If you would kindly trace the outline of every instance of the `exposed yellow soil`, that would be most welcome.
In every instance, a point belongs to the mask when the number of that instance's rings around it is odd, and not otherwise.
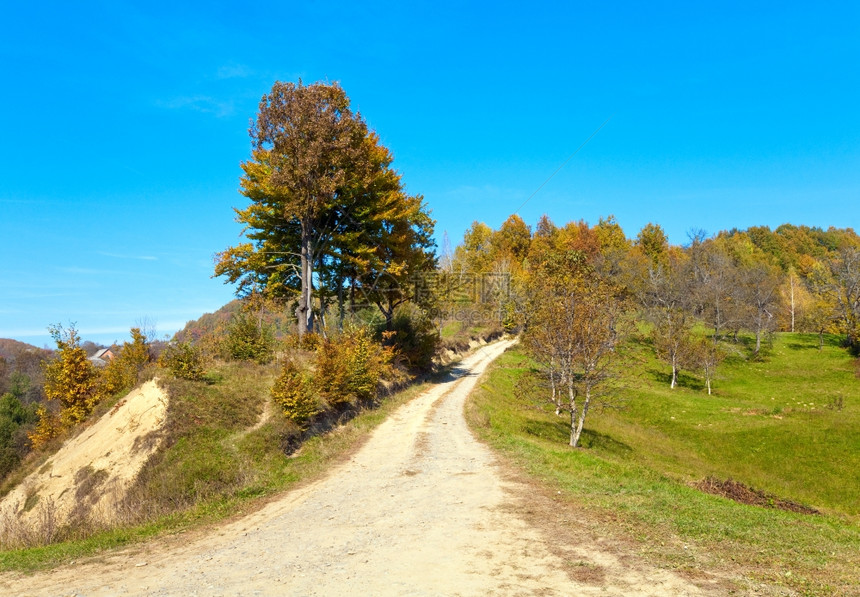
[[[17,518],[20,523],[32,527],[43,523],[48,510],[53,518],[53,524],[62,525],[73,516],[85,515],[101,522],[111,521],[115,513],[115,508],[143,466],[158,446],[157,436],[153,435],[164,421],[168,398],[154,380],[146,383],[131,392],[104,416],[70,440],[53,456],[0,501],[0,516]]]

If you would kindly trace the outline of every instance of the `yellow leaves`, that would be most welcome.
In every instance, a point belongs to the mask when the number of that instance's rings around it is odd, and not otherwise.
[[[388,370],[392,355],[391,351],[375,342],[367,328],[356,328],[343,333],[335,339],[321,337],[311,333],[305,335],[302,340],[303,347],[317,350],[315,371],[299,367],[292,359],[288,358],[272,389],[273,400],[281,406],[286,416],[299,426],[303,426],[315,416],[324,410],[341,408],[346,404],[368,403],[376,398],[380,378]]]
[[[316,382],[322,393],[330,404],[336,404],[340,402],[365,402],[373,400],[376,396],[379,379],[388,365],[391,355],[372,339],[369,331],[365,328],[359,328],[343,334],[335,340],[325,339],[318,350]]]
[[[150,361],[149,349],[146,344],[146,338],[137,327],[131,330],[133,342],[124,344],[119,356],[109,364],[103,375],[88,360],[85,350],[79,346],[79,337],[73,325],[66,329],[59,325],[49,328],[57,346],[57,355],[44,366],[45,380],[44,389],[47,400],[59,402],[60,412],[58,416],[45,409],[39,413],[40,421],[35,433],[34,445],[40,445],[58,433],[62,428],[74,425],[84,420],[103,397],[131,387],[136,383],[138,371]]]
[[[271,391],[272,399],[281,406],[285,415],[292,421],[301,427],[322,410],[320,401],[311,378],[307,371],[302,371],[291,359],[287,359],[285,363],[281,374],[275,382]]]
[[[49,411],[44,405],[40,405],[37,410],[38,421],[35,428],[31,432],[27,434],[33,448],[37,449],[46,444],[61,433],[63,426],[59,418],[56,414]]]
[[[48,399],[58,401],[64,409],[74,408],[76,413],[79,409],[93,402],[93,397],[96,392],[98,375],[91,362],[87,359],[86,352],[78,346],[76,340],[72,343],[58,344],[58,356],[45,366],[45,394]],[[86,413],[81,416],[71,415],[73,423],[82,419]]]
[[[108,396],[129,390],[137,383],[139,373],[152,359],[146,341],[146,336],[142,334],[139,328],[131,328],[132,343],[125,342],[118,356],[109,363],[102,376],[102,382],[98,394]]]

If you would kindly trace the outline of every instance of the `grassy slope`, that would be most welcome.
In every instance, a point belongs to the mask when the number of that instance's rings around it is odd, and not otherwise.
[[[504,354],[475,398],[469,419],[484,438],[532,475],[563,491],[574,507],[585,507],[591,514],[591,524],[601,532],[636,540],[642,553],[663,564],[689,572],[701,569],[750,580],[737,581],[742,592],[763,583],[811,594],[852,594],[860,592],[856,571],[860,566],[860,527],[858,521],[860,390],[851,359],[832,342],[819,353],[816,337],[784,333],[766,361],[749,363],[737,357],[724,364],[715,396],[708,397],[692,377],[674,392],[667,387],[664,368],[647,356],[647,346],[639,346],[642,367],[628,379],[626,410],[594,412],[586,425],[585,450],[567,448],[568,430],[563,419],[514,397],[514,382],[530,369],[531,363],[519,350]],[[732,479],[823,510],[823,516],[802,515],[741,504],[699,492],[687,484],[709,475]],[[840,412],[822,406],[841,394],[845,406]]]
[[[735,356],[723,365],[712,397],[702,390],[700,381],[684,376],[686,385],[672,391],[663,380],[666,368],[652,360],[645,361],[646,375],[629,381],[629,409],[596,417],[590,427],[636,449],[638,461],[681,478],[698,479],[706,475],[734,479],[829,512],[851,516],[858,522],[860,513],[860,432],[860,382],[855,378],[853,361],[832,337],[822,352],[817,349],[817,335],[783,334],[777,339],[771,352],[762,362],[750,362]],[[827,407],[841,396],[844,406],[842,411]]]

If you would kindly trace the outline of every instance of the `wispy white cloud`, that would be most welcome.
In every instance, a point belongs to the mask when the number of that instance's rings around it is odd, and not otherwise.
[[[114,253],[99,251],[98,254],[109,257],[120,259],[136,260],[149,261],[156,261],[159,259],[155,256],[143,255],[142,256],[132,255],[118,254]]]
[[[4,329],[0,328],[0,338],[14,338],[39,337],[44,337],[48,339],[49,335],[46,328],[38,329]]]
[[[159,100],[157,103],[160,107],[168,109],[188,109],[207,114],[212,114],[219,118],[229,116],[233,114],[235,109],[233,102],[220,100],[209,96],[199,95],[197,96],[182,96],[167,100]]]
[[[101,276],[110,275],[123,275],[131,273],[129,272],[111,270],[107,270],[91,268],[86,268],[74,266],[70,267],[59,267],[58,270],[64,273],[79,275],[97,275]]]

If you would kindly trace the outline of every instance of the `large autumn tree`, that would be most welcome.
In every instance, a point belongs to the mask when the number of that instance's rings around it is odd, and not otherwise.
[[[245,234],[250,241],[217,254],[215,273],[238,285],[239,295],[262,291],[270,296],[297,297],[296,316],[299,335],[314,329],[315,293],[323,299],[322,306],[333,296],[344,297],[345,285],[360,286],[365,295],[380,289],[367,280],[401,284],[395,289],[388,289],[388,297],[400,292],[396,300],[372,300],[382,309],[405,299],[403,282],[413,269],[435,266],[431,238],[433,224],[420,197],[406,195],[399,176],[391,167],[393,158],[357,112],[352,112],[346,92],[336,83],[316,83],[308,85],[278,82],[261,100],[257,117],[250,131],[253,149],[251,158],[242,164],[241,192],[252,201],[248,207],[236,210],[238,221],[246,226]]]

